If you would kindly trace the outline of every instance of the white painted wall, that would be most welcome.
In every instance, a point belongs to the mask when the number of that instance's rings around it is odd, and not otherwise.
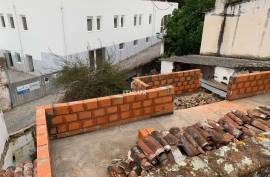
[[[166,61],[161,61],[161,74],[170,73],[173,71],[173,66],[174,62]]]
[[[6,126],[4,119],[4,116],[1,110],[0,111],[0,155],[2,155],[4,150],[5,145],[9,138],[9,136]],[[4,161],[3,168],[5,168],[13,164],[12,159],[12,155],[11,157],[10,152],[8,152],[5,157]],[[2,168],[0,165],[0,169]]]
[[[243,1],[234,5],[230,5],[227,9],[226,14],[227,14],[224,31],[223,39],[220,50],[220,54],[226,56],[266,58],[270,57],[270,52],[269,48],[270,42],[270,0],[252,0],[248,1],[244,0]],[[224,18],[222,14],[225,0],[217,0],[215,10],[206,14],[204,24],[203,34],[201,48],[201,54],[217,54],[218,48],[218,41],[222,22]]]
[[[140,0],[116,0],[112,1],[104,0],[51,0],[0,0],[0,14],[4,15],[8,28],[0,28],[0,49],[6,50],[19,53],[23,56],[28,55],[32,55],[34,60],[41,61],[44,56],[42,53],[53,53],[62,56],[77,54],[89,50],[113,45],[153,36],[160,31],[161,20],[163,16],[170,14],[177,7],[176,3]],[[94,32],[87,32],[87,16],[93,16],[95,25],[97,16],[101,16],[101,30],[97,31],[94,24]],[[115,15],[125,15],[125,24],[124,28],[120,28],[114,29],[113,20]],[[133,19],[135,14],[139,15],[142,14],[142,25],[133,26]],[[7,14],[11,14],[15,17],[15,29],[10,28],[8,23]],[[28,31],[23,30],[20,15],[25,15],[27,19]],[[22,61],[22,63],[16,63],[22,70],[26,70],[26,62]],[[152,14],[152,23],[148,25],[148,20],[149,14]]]
[[[214,74],[214,80],[218,81],[217,82],[229,84],[230,77],[234,75],[235,71],[236,70],[228,68],[222,67],[215,67]]]

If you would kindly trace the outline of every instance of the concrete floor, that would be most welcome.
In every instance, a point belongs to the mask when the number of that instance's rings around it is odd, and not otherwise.
[[[230,101],[223,101],[207,105],[181,110],[177,110],[174,114],[127,124],[94,132],[61,139],[56,140],[52,140],[50,145],[51,149],[52,165],[53,173],[55,177],[106,177],[106,170],[112,159],[125,157],[130,147],[135,144],[137,137],[137,133],[138,129],[148,127],[153,127],[160,130],[164,129],[168,129],[174,126],[178,126],[180,127],[187,126],[199,121],[209,119],[214,119],[216,120],[231,110],[236,109],[244,110],[255,107],[259,105],[270,105],[270,93],[262,95],[229,102]]]
[[[4,115],[5,121],[9,134],[12,134],[20,130],[35,124],[36,112],[36,108],[37,106],[49,104],[56,103],[61,95],[60,93],[55,93],[36,100],[30,102],[16,107],[10,110],[11,111],[4,112]]]

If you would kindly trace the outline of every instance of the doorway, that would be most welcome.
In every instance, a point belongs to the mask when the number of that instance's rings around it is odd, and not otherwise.
[[[101,49],[97,49],[96,52],[96,63],[97,67],[101,66],[104,62],[105,56],[105,48],[99,48]]]
[[[96,68],[100,66],[104,63],[105,59],[105,48],[102,48],[98,49],[89,51],[89,55],[90,65],[91,68]]]
[[[28,64],[29,72],[34,72],[35,68],[34,70],[34,65],[32,56],[30,55],[26,55],[26,60]]]
[[[7,52],[6,51],[5,56],[7,63],[8,67],[14,67],[14,63],[13,62],[11,52]]]

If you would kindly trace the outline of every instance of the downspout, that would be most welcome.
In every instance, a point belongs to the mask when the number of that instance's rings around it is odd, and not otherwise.
[[[23,62],[23,69],[26,73],[26,67],[25,62],[26,58],[24,54],[22,42],[21,33],[19,29],[19,23],[18,21],[16,8],[15,4],[11,5],[13,6],[15,21],[16,21],[17,28],[16,28],[18,36],[20,48],[20,52],[24,58],[22,64]]]
[[[220,32],[219,33],[218,44],[217,49],[217,53],[220,57],[221,54],[220,53],[223,41],[225,29],[227,17],[227,11],[229,4],[227,1],[224,7],[223,16],[223,20],[221,24]]]
[[[67,51],[66,38],[65,31],[64,18],[64,14],[63,10],[64,12],[63,2],[61,2],[60,13],[61,11],[61,20],[62,34],[62,39],[63,47],[64,57],[68,56],[67,55]]]

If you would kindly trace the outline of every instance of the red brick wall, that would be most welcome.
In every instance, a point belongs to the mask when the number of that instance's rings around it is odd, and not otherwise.
[[[173,98],[174,90],[173,86],[169,86],[146,90],[145,92],[133,92],[125,94],[117,95],[73,102],[56,104],[49,109],[46,110],[50,136],[55,138],[64,137],[84,132],[93,131],[98,129],[142,119],[173,112]]]
[[[270,91],[270,71],[266,71],[264,72],[252,73],[244,74],[240,74],[233,77],[231,79],[228,86],[227,99],[230,100],[247,97]]]
[[[89,131],[93,131],[98,129],[139,120],[165,114],[173,113],[173,98],[174,90],[173,86],[167,86],[154,89],[150,89],[143,92],[131,92],[131,93],[98,98],[66,103],[43,106],[37,108],[36,117],[37,148],[37,177],[50,177],[52,176],[49,146],[49,136],[56,138],[69,136]]]
[[[45,108],[47,107],[38,107],[36,113],[36,126],[37,146],[37,177],[51,177],[52,175],[51,168],[51,164],[49,146],[49,137],[47,129],[47,124],[46,119]]]
[[[179,94],[198,91],[200,87],[200,81],[202,74],[200,70],[198,69],[194,69],[196,70],[191,70],[178,72],[174,72],[166,74],[153,75],[134,78],[132,84],[132,89],[135,90],[144,90],[153,88],[157,88],[162,86],[173,85],[175,89],[175,94]]]

